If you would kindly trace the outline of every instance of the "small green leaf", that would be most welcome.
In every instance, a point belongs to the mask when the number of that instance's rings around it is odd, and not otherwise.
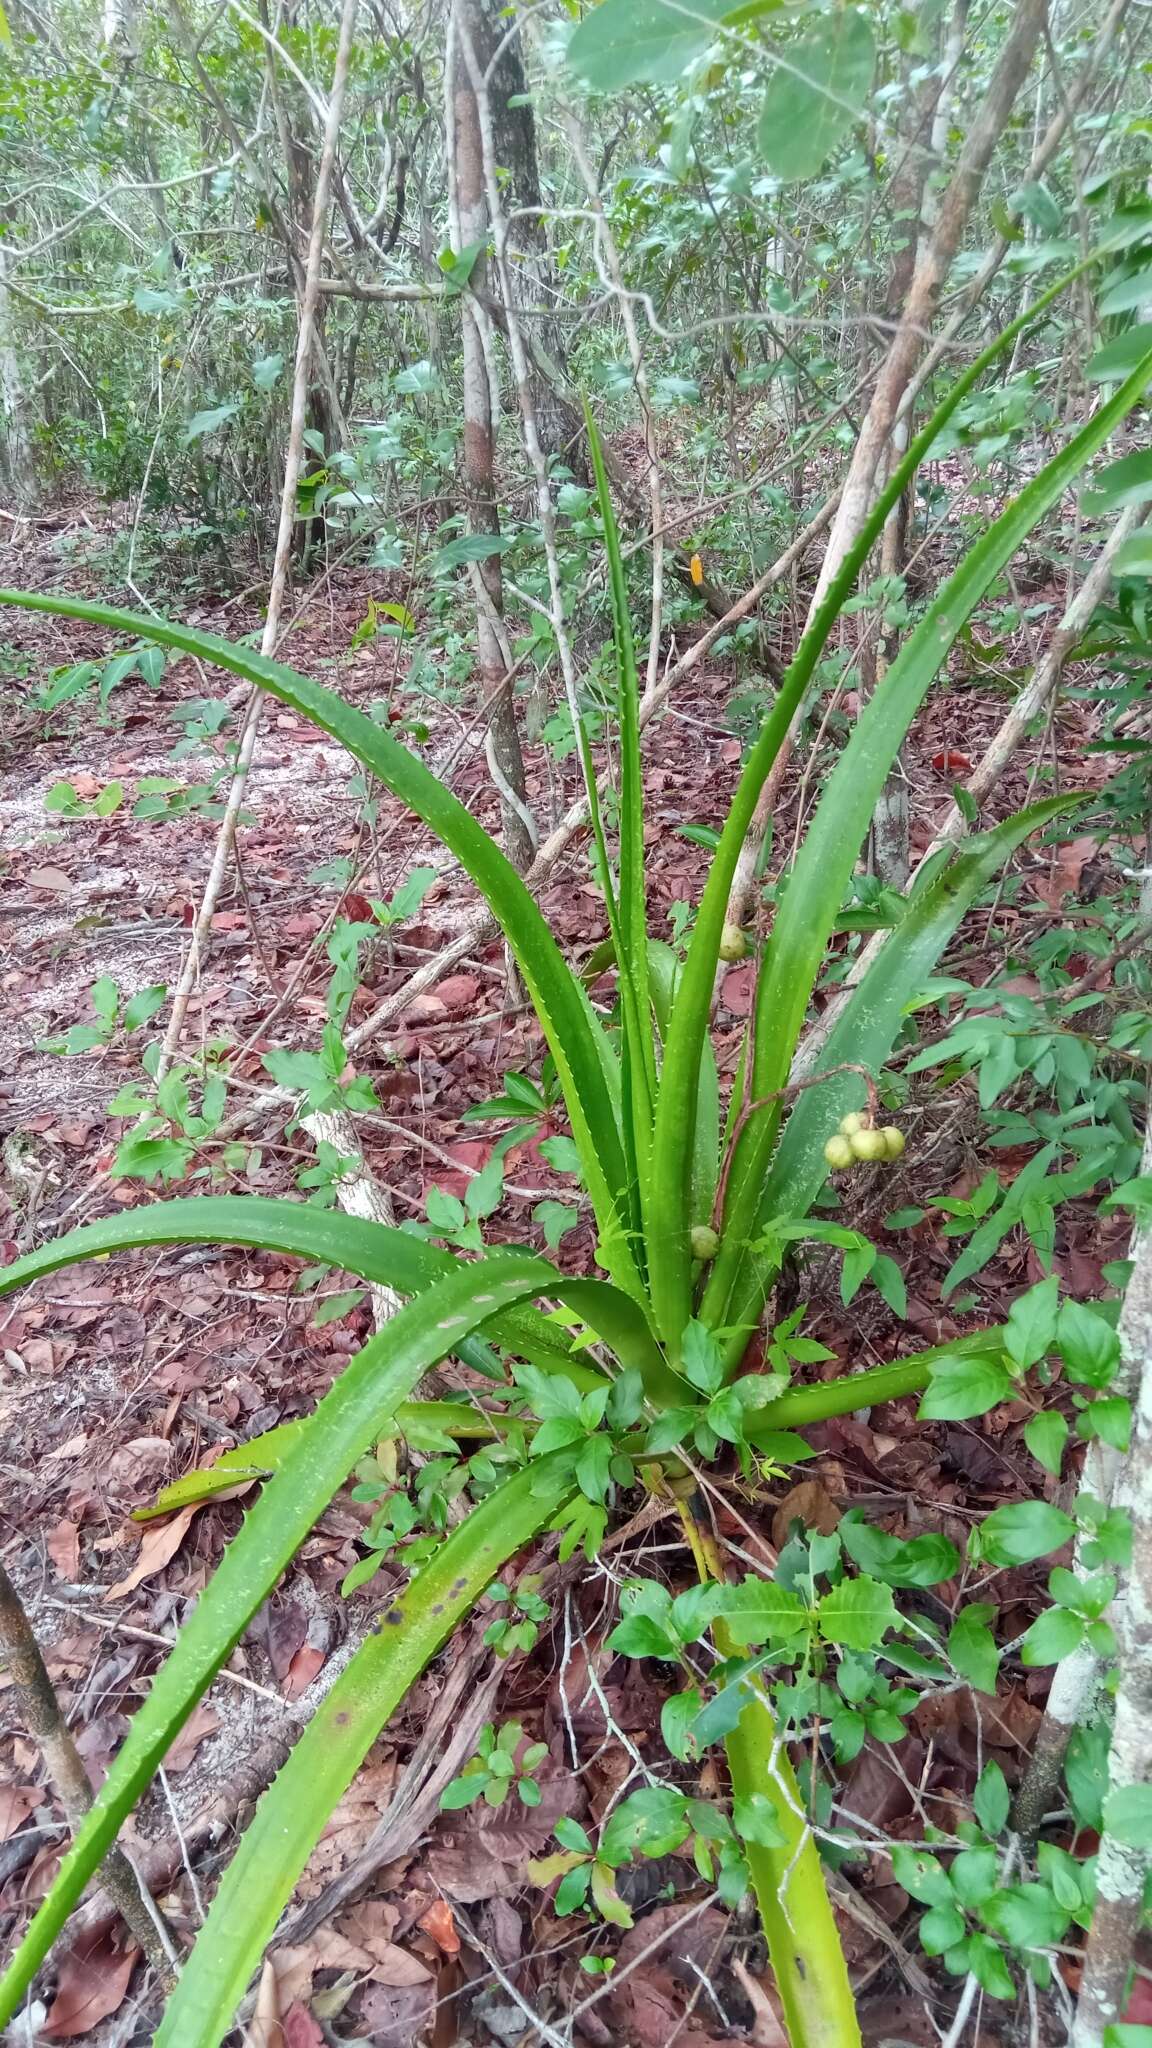
[[[1061,1307],[1057,1321],[1056,1338],[1067,1376],[1071,1381],[1101,1389],[1109,1385],[1119,1364],[1120,1354],[1119,1339],[1115,1330],[1105,1318],[1086,1304],[1067,1299]]]
[[[973,1794],[973,1805],[976,1816],[986,1833],[993,1837],[999,1835],[1007,1824],[1010,1808],[1010,1796],[1003,1770],[997,1762],[990,1760],[982,1770]]]
[[[601,0],[580,22],[568,43],[566,60],[570,69],[597,91],[613,92],[636,82],[678,84],[688,67],[709,48],[719,22],[733,10],[732,0],[693,0],[689,8],[674,0]]]
[[[1152,1850],[1152,1784],[1132,1784],[1113,1788],[1108,1793],[1104,1803],[1104,1824],[1106,1832],[1123,1845],[1140,1850]]]
[[[1065,1416],[1053,1410],[1034,1415],[1025,1426],[1023,1436],[1028,1449],[1041,1465],[1055,1476],[1059,1477],[1062,1465],[1063,1455],[1069,1433],[1069,1426]]]
[[[935,1956],[952,1947],[963,1938],[966,1924],[962,1914],[952,1904],[942,1904],[931,1909],[922,1917],[918,1931],[921,1944],[927,1954]]]
[[[978,1690],[994,1696],[1000,1656],[990,1625],[997,1611],[992,1604],[973,1601],[960,1610],[949,1634],[947,1649],[949,1659],[955,1670]]]
[[[821,1636],[829,1642],[860,1650],[874,1649],[899,1618],[890,1588],[867,1576],[847,1579],[822,1597],[816,1608],[816,1618]]]
[[[1040,1614],[1025,1633],[1020,1646],[1021,1661],[1026,1667],[1033,1668],[1054,1664],[1080,1647],[1086,1633],[1083,1618],[1066,1608],[1054,1606]]]
[[[1074,1536],[1076,1525],[1072,1517],[1047,1502],[1035,1501],[1010,1504],[994,1511],[973,1531],[969,1541],[969,1557],[1003,1568],[1029,1563],[1060,1548]]]
[[[985,1414],[1000,1401],[1011,1398],[1014,1388],[1011,1377],[1003,1365],[992,1359],[978,1356],[968,1357],[957,1356],[938,1359],[931,1367],[931,1377],[918,1411],[921,1419],[960,1420]]]
[[[1129,329],[1097,351],[1085,366],[1084,375],[1089,381],[1104,382],[1120,382],[1134,372],[1143,358],[1152,348],[1152,325],[1138,325]]]
[[[1058,1306],[1058,1281],[1053,1274],[1036,1284],[1014,1302],[1005,1329],[1005,1348],[1017,1367],[1023,1370],[1037,1363],[1051,1351],[1055,1343]]]

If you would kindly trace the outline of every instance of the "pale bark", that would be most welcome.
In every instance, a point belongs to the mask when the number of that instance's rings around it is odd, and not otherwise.
[[[521,872],[529,868],[535,851],[534,830],[526,805],[526,780],[503,622],[503,579],[498,551],[470,566],[475,593],[479,695],[491,705],[489,766],[501,798],[504,843],[510,859]],[[472,268],[469,291],[461,294],[463,358],[463,470],[470,534],[500,538],[495,476],[497,401],[491,325],[481,303],[487,261],[481,254]],[[464,57],[463,43],[470,42],[479,0],[454,0],[447,63],[447,102],[454,250],[458,253],[487,243],[490,225],[484,175],[483,146],[475,92]]]
[[[38,507],[39,489],[33,452],[28,396],[22,372],[13,317],[12,297],[8,289],[9,253],[0,239],[0,488],[15,514],[30,514]]]
[[[1106,2028],[1121,2019],[1136,1938],[1142,1922],[1145,1886],[1152,1871],[1152,1850],[1120,1839],[1109,1824],[1109,1812],[1124,1817],[1127,1792],[1152,1785],[1152,1229],[1138,1233],[1119,1326],[1122,1358],[1122,1391],[1127,1384],[1133,1395],[1133,1433],[1116,1491],[1117,1503],[1131,1514],[1133,1560],[1113,1616],[1117,1639],[1118,1689],[1109,1763],[1109,1792],[1097,1863],[1097,1898],[1086,1949],[1071,2048],[1102,2048]]]

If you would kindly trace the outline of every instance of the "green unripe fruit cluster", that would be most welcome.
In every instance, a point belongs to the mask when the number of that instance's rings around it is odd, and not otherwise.
[[[900,1158],[905,1149],[905,1140],[902,1132],[895,1126],[875,1127],[864,1113],[852,1112],[842,1119],[837,1133],[828,1139],[824,1148],[824,1156],[829,1167],[834,1170],[845,1170],[857,1163],[890,1163]]]

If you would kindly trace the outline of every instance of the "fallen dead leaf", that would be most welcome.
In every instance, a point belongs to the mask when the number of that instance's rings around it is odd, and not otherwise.
[[[0,1843],[6,1842],[43,1801],[45,1794],[30,1785],[0,1785]]]
[[[271,1958],[265,1957],[254,2011],[250,2022],[244,2033],[244,2048],[285,2048],[285,2037],[280,2015],[280,1992],[276,1969]]]
[[[451,1907],[446,1900],[436,1900],[420,1918],[417,1924],[430,1935],[445,1955],[454,1955],[460,1952],[461,1943]]]
[[[773,1522],[772,1535],[777,1548],[783,1548],[788,1539],[793,1523],[799,1521],[806,1529],[816,1529],[823,1534],[830,1534],[837,1528],[841,1512],[820,1480],[807,1479],[799,1482],[789,1490],[776,1511]]]
[[[296,2003],[285,2013],[282,2025],[284,2048],[325,2048],[325,2036],[317,2020],[305,2006]]]
[[[105,1596],[108,1601],[123,1598],[144,1580],[162,1570],[176,1553],[191,1522],[198,1510],[198,1505],[192,1505],[182,1510],[168,1521],[149,1525],[145,1530],[136,1563],[126,1577],[109,1589]]]
[[[221,1726],[220,1717],[210,1705],[202,1702],[187,1720],[165,1758],[164,1767],[169,1774],[183,1771],[190,1765],[201,1743]]]
[[[75,1582],[79,1575],[80,1554],[79,1543],[79,1524],[62,1518],[55,1526],[46,1538],[46,1548],[60,1578],[69,1582]]]
[[[99,2022],[116,2012],[124,2000],[139,1951],[134,1947],[122,1952],[109,1936],[69,1951],[62,1960],[55,1997],[40,2033],[51,2039],[66,2039],[91,2034]]]
[[[737,1956],[730,1958],[730,1967],[753,2009],[753,2024],[745,2039],[755,2048],[788,2048],[788,2036],[762,1983],[753,1976]]]
[[[55,893],[63,893],[71,890],[73,886],[72,879],[62,870],[53,866],[45,866],[30,870],[25,878],[28,886],[34,889]]]

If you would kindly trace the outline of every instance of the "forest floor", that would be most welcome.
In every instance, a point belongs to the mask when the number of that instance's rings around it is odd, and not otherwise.
[[[764,1964],[751,1921],[707,1905],[699,1878],[677,1858],[623,1874],[638,1923],[622,1940],[560,1918],[524,1873],[561,1813],[597,1817],[632,1767],[626,1745],[657,1755],[662,1666],[616,1661],[605,1647],[618,1580],[636,1570],[685,1576],[677,1528],[655,1523],[591,1568],[579,1557],[560,1569],[546,1540],[524,1568],[549,1571],[553,1618],[532,1653],[500,1666],[481,1642],[483,1619],[422,1681],[334,1817],[300,1887],[276,1973],[285,2048],[330,2041],[526,2043],[536,2037],[517,1996],[546,2018],[597,2047],[778,2038],[756,1979]],[[370,1328],[368,1303],[317,1328],[317,1297],[295,1292],[299,1263],[275,1254],[193,1248],[68,1268],[0,1307],[0,1539],[90,1772],[99,1780],[174,1628],[210,1575],[244,1508],[232,1500],[140,1526],[128,1517],[163,1485],[224,1448],[310,1409]],[[105,1106],[139,1070],[131,1047],[60,1057],[42,1045],[92,1015],[87,990],[109,974],[124,993],[176,978],[217,835],[211,817],[135,822],[130,807],[142,775],[201,776],[204,756],[172,764],[173,706],[223,690],[188,659],[172,660],[158,688],[132,677],[101,716],[92,693],[45,719],[32,701],[47,672],[117,644],[86,624],[10,613],[3,623],[5,787],[0,875],[0,1236],[5,1261],[73,1224],[155,1198],[139,1183],[106,1176],[118,1134]],[[388,896],[414,862],[444,873],[355,1002],[353,1022],[453,934],[475,901],[465,880],[387,798],[371,833],[360,827],[347,756],[308,724],[268,703],[242,832],[243,882],[222,900],[186,1039],[245,1044],[238,1078],[256,1092],[269,1044],[316,1043],[329,971],[321,946],[289,1017],[265,1033],[264,1021],[341,900],[316,868],[351,854],[363,896]],[[256,1792],[401,1575],[389,1566],[348,1601],[338,1592],[369,1510],[342,1496],[326,1514],[186,1729],[128,1835],[178,1933],[189,1937]],[[493,1127],[460,1122],[513,1069],[537,1070],[542,1047],[530,1015],[507,1004],[502,950],[494,944],[413,1005],[362,1059],[384,1111],[360,1126],[367,1158],[402,1218],[421,1215],[431,1185],[459,1195],[492,1146]],[[899,1534],[941,1529],[962,1544],[972,1520],[1002,1502],[1052,1488],[1019,1441],[1027,1409],[1008,1403],[975,1423],[919,1423],[911,1400],[818,1426],[800,1481],[743,1495],[740,1512],[773,1545],[796,1519],[827,1528],[854,1505]],[[894,1235],[883,1218],[913,1198],[969,1192],[991,1163],[1007,1179],[1027,1155],[982,1152],[974,1097],[962,1086],[909,1101],[907,1158],[848,1215],[904,1267],[909,1315],[899,1326],[873,1291],[843,1310],[833,1269],[819,1258],[789,1282],[838,1371],[946,1340],[968,1324],[940,1301],[950,1250],[931,1219]],[[981,1757],[1018,1779],[1042,1708],[1048,1673],[1016,1671],[997,1700],[962,1689],[927,1700],[896,1749],[869,1743],[843,1781],[845,1806],[893,1838],[921,1836],[924,1798],[939,1816],[964,1811]],[[678,828],[720,825],[742,752],[724,714],[737,677],[725,662],[701,666],[646,737],[653,932],[666,937],[669,905],[696,900],[708,855]],[[932,2048],[954,1992],[902,1932],[908,1901],[882,1855],[836,1880],[865,2037]],[[150,2039],[158,1997],[107,1915],[89,1908],[87,1930],[64,1960],[46,2020],[20,2040],[84,2038],[108,2048]],[[66,1833],[36,1752],[0,1706],[0,1926],[7,1947],[49,1885]],[[322,578],[282,654],[362,704],[391,695],[394,645],[348,646],[383,578],[358,569]],[[934,692],[906,759],[918,847],[1005,712],[1005,694],[957,672]],[[469,1758],[484,1719],[514,1717],[549,1749],[539,1808],[438,1814],[440,1785]],[[106,534],[66,522],[5,550],[0,581],[99,594]],[[1056,1268],[1077,1296],[1099,1292],[1101,1264],[1125,1253],[1126,1227],[1082,1203],[1060,1211]],[[541,898],[556,932],[578,956],[603,936],[602,906],[578,840]],[[1093,846],[1077,840],[1051,854],[1024,853],[1027,886],[1000,924],[1058,919]],[[291,1194],[307,1141],[265,1115],[232,1188]],[[536,1200],[566,1191],[532,1143],[510,1154],[495,1236],[524,1240]],[[986,1322],[1040,1273],[1028,1243],[1011,1236],[981,1278]],[[200,589],[182,607],[190,621],[233,637],[260,629],[259,607]],[[726,974],[716,1015],[721,1066],[734,1066],[752,987],[747,963]],[[119,779],[127,798],[111,818],[68,821],[44,810],[45,793],[63,778],[85,799]],[[576,794],[572,768],[533,750],[529,797],[544,825]],[[1035,1614],[1045,1564],[1001,1576],[1002,1629],[1012,1639]],[[1081,783],[1093,713],[1072,701],[1054,722],[1062,773]],[[482,753],[470,748],[454,785],[488,826],[497,822]],[[974,982],[1001,964],[980,952],[985,913],[973,914],[954,957]],[[1018,755],[996,796],[999,814],[1024,801],[1037,749]],[[585,1976],[577,1959],[613,1945],[615,1978]],[[456,713],[431,704],[432,749],[451,740]],[[564,1239],[564,1262],[588,1262],[591,1232]],[[792,785],[777,833],[792,833],[802,792]],[[994,2007],[985,2007],[982,2040],[1000,2039]],[[950,1610],[958,1588],[924,1596]]]

